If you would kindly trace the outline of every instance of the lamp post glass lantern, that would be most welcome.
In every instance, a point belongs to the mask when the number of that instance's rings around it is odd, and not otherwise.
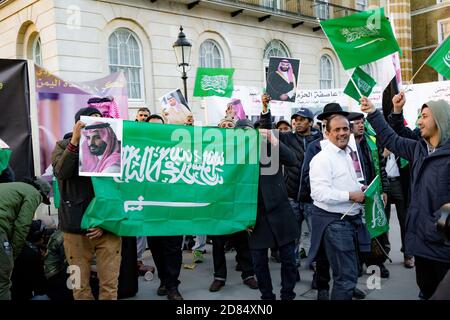
[[[182,25],[180,26],[180,30],[177,41],[173,45],[177,61],[177,65],[182,68],[180,70],[182,74],[182,78],[184,86],[184,93],[186,101],[188,101],[187,92],[187,76],[186,72],[189,65],[190,56],[192,44],[188,41],[183,31]]]

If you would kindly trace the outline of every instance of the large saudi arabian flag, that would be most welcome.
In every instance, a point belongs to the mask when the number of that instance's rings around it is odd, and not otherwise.
[[[122,158],[123,174],[121,178],[92,177],[95,193],[95,197],[84,215],[82,223],[83,228],[98,226],[121,236],[159,236],[197,234],[208,234],[212,235],[227,234],[243,230],[255,223],[256,217],[259,171],[259,136],[256,130],[225,129],[123,121],[123,143]]]
[[[386,56],[400,50],[399,46],[395,38],[390,24],[384,14],[384,8],[378,8],[378,9],[361,12],[345,17],[334,19],[330,19],[320,22],[322,28],[340,59],[343,65],[345,70],[370,63]]]

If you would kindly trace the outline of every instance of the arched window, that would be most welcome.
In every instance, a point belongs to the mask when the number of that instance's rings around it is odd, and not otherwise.
[[[215,41],[208,39],[203,42],[200,47],[199,62],[200,67],[209,68],[222,68],[224,64],[223,57],[222,49],[220,47]]]
[[[330,89],[334,88],[334,71],[333,64],[331,58],[327,55],[323,55],[320,59],[320,89]]]
[[[142,52],[136,36],[129,29],[121,28],[113,32],[110,36],[108,42],[109,64],[109,69],[111,73],[121,71],[123,71],[127,80],[128,98],[131,100],[144,100],[144,94],[143,72],[142,61]]]
[[[270,57],[290,57],[290,54],[288,49],[281,41],[277,40],[271,40],[267,45],[264,51],[264,61],[268,63]]]
[[[43,65],[42,58],[41,41],[39,36],[37,36],[34,41],[32,51],[33,59],[36,64],[41,66]]]

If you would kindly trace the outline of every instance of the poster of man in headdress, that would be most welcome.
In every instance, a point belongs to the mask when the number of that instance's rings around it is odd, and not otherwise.
[[[300,64],[300,60],[296,59],[286,58],[271,57],[269,61],[269,67],[267,77],[267,83],[266,92],[271,96],[272,100],[275,100],[289,102],[295,102],[296,93]]]
[[[165,123],[172,124],[179,124],[184,125],[187,119],[192,113],[189,108],[186,101],[179,88],[167,94],[160,98],[161,106],[161,115],[163,116]]]
[[[81,120],[86,125],[82,131],[80,142],[80,149],[79,176],[96,176],[121,177],[122,120],[109,118],[88,117],[82,116]]]

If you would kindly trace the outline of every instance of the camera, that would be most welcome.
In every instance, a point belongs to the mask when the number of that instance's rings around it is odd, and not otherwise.
[[[448,203],[444,205],[439,209],[440,215],[440,217],[437,222],[437,230],[445,237],[446,241],[450,242],[450,203]]]

